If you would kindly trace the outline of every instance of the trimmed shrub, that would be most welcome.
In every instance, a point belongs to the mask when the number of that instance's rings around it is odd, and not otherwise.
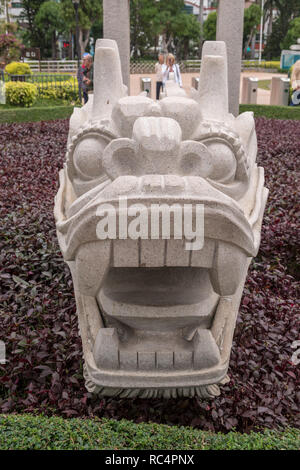
[[[278,73],[279,72],[283,72],[284,74],[285,70],[280,69],[280,61],[262,61],[260,65],[257,60],[244,60],[242,64],[243,68],[255,68],[272,69],[276,69]]]
[[[5,89],[7,102],[11,105],[15,105],[23,107],[31,107],[36,100],[38,94],[38,90],[36,85],[30,83],[24,82],[18,82],[10,81],[5,84]]]
[[[12,62],[5,67],[5,72],[12,75],[31,75],[32,73],[29,64],[21,62]]]
[[[76,101],[78,98],[78,85],[76,80],[72,77],[71,79],[59,83],[59,84],[50,82],[45,85],[39,87],[39,94],[40,98],[49,99],[59,99],[63,100],[67,102]]]

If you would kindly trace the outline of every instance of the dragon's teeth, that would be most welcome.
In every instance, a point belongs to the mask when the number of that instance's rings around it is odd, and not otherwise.
[[[179,266],[183,267],[185,266],[189,266],[190,262],[190,256],[191,252],[185,249],[186,241],[185,239],[176,240],[172,239],[167,240],[166,247],[166,266],[174,267]]]
[[[205,239],[204,245],[202,249],[200,250],[193,250],[191,254],[191,266],[194,267],[200,267],[211,268],[213,264],[214,257],[215,243],[213,240],[209,239]]]
[[[88,296],[94,296],[99,289],[106,272],[110,264],[110,260],[111,242],[109,240],[101,242],[95,241],[84,244],[80,246],[76,259],[76,279],[78,284],[78,288],[81,293]]]
[[[166,240],[153,240],[141,240],[141,246],[140,267],[163,267],[164,265],[165,256]]]
[[[222,296],[226,296],[233,295],[236,291],[241,281],[247,257],[245,253],[239,248],[228,243],[218,242],[216,245],[213,266],[210,270],[210,278],[214,289],[216,293]]]
[[[139,260],[140,240],[125,239],[127,240],[114,240],[113,245],[113,263],[114,267],[139,267]]]

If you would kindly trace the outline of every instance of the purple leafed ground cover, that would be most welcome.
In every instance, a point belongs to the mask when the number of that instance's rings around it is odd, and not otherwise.
[[[67,139],[68,121],[4,125],[0,127],[0,338],[6,343],[8,363],[0,366],[0,413],[23,412],[55,414],[67,417],[96,415],[118,419],[127,418],[137,422],[146,421],[185,425],[225,432],[234,427],[241,432],[264,427],[277,428],[288,425],[299,427],[300,391],[299,387],[300,365],[296,366],[291,360],[293,352],[292,343],[299,339],[299,266],[296,259],[299,254],[299,230],[296,223],[299,218],[299,176],[297,169],[300,153],[300,122],[256,119],[259,145],[258,161],[265,169],[267,187],[271,190],[263,225],[261,248],[249,271],[234,338],[229,373],[230,383],[222,387],[222,395],[213,401],[202,401],[197,399],[159,400],[140,400],[93,399],[85,390],[82,375],[81,341],[78,333],[75,303],[70,273],[61,256],[57,242],[53,214],[53,200],[58,187],[58,170],[62,167]]]

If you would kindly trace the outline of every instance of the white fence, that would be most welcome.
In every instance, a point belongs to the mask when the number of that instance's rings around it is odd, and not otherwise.
[[[77,60],[50,60],[48,61],[27,61],[33,72],[54,73],[61,72],[65,73],[66,72],[75,74],[77,71]],[[155,61],[140,61],[132,62],[131,60],[130,67],[130,74],[137,74],[154,73]],[[182,72],[195,72],[199,71],[201,64],[201,60],[188,60],[179,62],[180,68]],[[268,61],[261,61],[261,65],[257,60],[242,60],[242,68],[254,68],[258,67],[263,68],[267,68]]]
[[[27,61],[25,62],[29,64],[32,71],[35,72],[53,73],[62,72],[76,73],[77,69],[77,61],[75,60],[69,60],[67,61],[61,60],[53,61],[55,60],[50,60],[48,61]]]

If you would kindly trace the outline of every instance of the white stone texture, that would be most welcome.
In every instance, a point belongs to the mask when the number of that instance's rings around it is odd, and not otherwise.
[[[239,113],[239,101],[240,83],[241,65],[243,41],[244,9],[245,0],[219,0],[217,16],[217,41],[224,41],[227,47],[228,65],[228,79],[229,101],[229,111],[236,117]]]
[[[74,112],[71,118],[66,163],[60,174],[60,187],[54,204],[58,238],[63,255],[72,272],[85,362],[84,373],[87,390],[104,396],[129,397],[193,397],[210,398],[220,394],[219,386],[226,382],[234,328],[249,264],[259,247],[262,218],[268,192],[264,186],[264,172],[256,165],[257,143],[253,113],[245,113],[235,118],[228,109],[226,46],[221,42],[205,43],[199,90],[193,92],[193,99],[174,92],[157,103],[146,96],[127,97],[122,79],[117,45],[112,40],[97,41],[95,60],[95,81],[93,102]],[[118,218],[115,228],[116,235],[104,240],[99,233],[99,225],[104,219],[103,204],[125,215],[120,199],[128,205],[143,204],[144,221],[152,221],[151,205],[162,204],[158,220],[166,220],[169,206],[176,205],[181,210],[185,204],[204,206],[204,244],[199,250],[185,250],[187,240],[182,236],[178,238],[172,223],[169,238],[164,238],[161,230],[156,239],[151,239],[151,223],[141,237],[128,238]],[[133,220],[132,215],[126,222],[126,231]]]
[[[129,0],[103,0],[103,30],[104,38],[115,40],[119,49],[122,68],[123,81],[129,91],[130,83],[130,11]],[[110,79],[114,79],[112,75]]]

